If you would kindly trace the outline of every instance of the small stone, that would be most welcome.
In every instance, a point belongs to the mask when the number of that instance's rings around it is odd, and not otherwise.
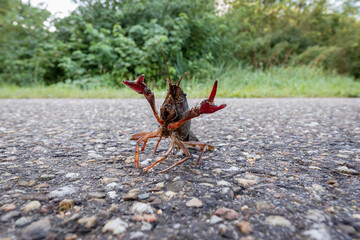
[[[50,231],[51,227],[51,225],[49,217],[47,217],[40,219],[40,220],[33,223],[24,228],[22,231],[21,239],[25,240],[40,239],[45,239],[48,235]]]
[[[304,232],[303,231],[303,235],[308,236],[310,239],[315,240],[331,240],[332,238],[328,231],[324,225],[317,225],[317,224],[313,226],[313,228]]]
[[[239,240],[254,240],[256,239],[252,236],[248,236],[244,237],[240,237]]]
[[[135,213],[138,213],[143,214],[141,213],[153,214],[153,210],[151,206],[145,203],[138,202],[132,205],[134,206],[131,207],[131,211]]]
[[[147,222],[142,222],[141,229],[139,230],[144,231],[150,231],[152,229],[153,225],[151,223]]]
[[[36,181],[34,180],[30,180],[27,184],[28,187],[31,187],[35,185],[36,183]]]
[[[95,227],[97,218],[95,217],[97,216],[92,216],[90,217],[84,217],[79,219],[78,222],[79,225],[83,225],[85,228],[90,229],[94,227]]]
[[[111,217],[112,213],[112,212],[105,210],[99,210],[98,215],[99,217],[107,219]]]
[[[88,193],[87,196],[89,199],[100,199],[105,198],[106,195],[104,193],[96,192],[91,192],[93,193]]]
[[[228,169],[227,168],[228,171],[237,172],[241,169],[240,168],[233,166],[231,167]]]
[[[355,234],[357,232],[356,229],[352,226],[350,225],[340,224],[335,227],[345,234],[350,235]]]
[[[225,186],[230,187],[231,185],[231,183],[223,180],[222,180],[218,182],[217,181],[217,186]]]
[[[129,157],[125,160],[125,164],[129,164],[133,163],[134,160],[133,157]]]
[[[74,240],[78,239],[78,236],[75,234],[69,233],[65,235],[65,240]]]
[[[54,210],[55,206],[52,204],[49,204],[41,206],[40,211],[40,213],[45,215],[49,213]]]
[[[209,183],[201,183],[198,185],[202,185],[207,187],[212,188],[214,187],[214,185]]]
[[[163,201],[159,198],[154,198],[151,202],[149,201],[151,205],[155,205],[163,203],[161,202]]]
[[[234,137],[232,135],[228,135],[224,137],[226,138],[224,139],[228,140],[232,140]]]
[[[19,218],[19,219],[15,221],[15,226],[18,227],[22,227],[28,224],[32,221],[32,218],[30,217],[23,217]]]
[[[149,198],[150,196],[150,194],[149,193],[146,193],[138,195],[138,200],[145,200]]]
[[[18,186],[24,187],[28,186],[29,182],[25,181],[20,181],[18,184]]]
[[[80,179],[80,173],[68,173],[65,175],[65,179],[66,178],[70,181],[75,181]]]
[[[88,159],[89,159],[92,160],[90,159],[98,160],[102,160],[105,158],[101,155],[93,152],[90,152],[88,155]]]
[[[156,184],[156,188],[160,189],[164,187],[164,182],[161,182]]]
[[[137,200],[138,197],[139,189],[132,189],[124,196],[124,200],[127,201],[133,200]]]
[[[134,232],[130,234],[130,240],[144,239],[145,238],[145,234],[142,232]]]
[[[104,177],[101,179],[101,183],[104,184],[110,184],[115,182],[119,180],[116,178],[112,178]]]
[[[326,182],[332,187],[336,187],[335,188],[339,187],[339,183],[335,180],[334,179],[330,179]]]
[[[39,189],[44,188],[48,188],[50,185],[46,183],[40,183],[42,184],[38,184],[38,185],[34,187]]]
[[[11,211],[16,209],[16,205],[14,204],[4,204],[0,209],[1,210],[6,212]]]
[[[230,238],[228,239],[234,238],[232,237],[232,233],[233,231],[228,227],[224,224],[220,224],[218,228],[219,230],[220,235],[226,238]]]
[[[270,210],[275,208],[273,204],[271,203],[269,203],[262,201],[258,202],[257,203],[256,201],[255,206],[258,211],[263,210]]]
[[[183,188],[185,184],[185,182],[180,180],[181,181],[175,181],[168,184],[167,184],[166,188],[168,191],[177,192],[175,193],[182,191]]]
[[[133,220],[141,222],[142,221],[150,222],[154,222],[158,219],[156,219],[156,215],[154,214],[135,214],[135,217],[134,215]]]
[[[109,190],[114,189],[118,187],[118,184],[114,182],[110,183],[105,186],[105,189]]]
[[[105,225],[102,230],[103,233],[110,232],[114,235],[116,235],[125,232],[128,226],[128,224],[119,218],[116,218],[116,219],[108,221]]]
[[[55,178],[55,175],[51,174],[44,174],[39,177],[39,181],[46,181],[51,180]]]
[[[235,210],[223,207],[219,208],[214,212],[215,215],[225,217],[225,219],[229,220],[233,220],[239,218],[240,216],[241,215],[237,212]]]
[[[145,166],[143,167],[148,166],[149,166],[153,160],[151,159],[148,159],[144,160],[140,162],[140,166]]]
[[[266,217],[265,221],[269,224],[276,226],[280,226],[291,227],[292,225],[290,221],[285,218],[281,216],[269,216],[267,217]]]
[[[32,201],[28,203],[24,206],[23,205],[22,211],[26,213],[31,211],[39,209],[41,207],[41,203],[38,201]]]
[[[314,221],[317,222],[325,221],[326,219],[325,215],[324,215],[323,211],[316,209],[310,209],[309,211],[308,209],[306,216],[305,216],[306,218]]]
[[[201,207],[203,206],[203,202],[197,198],[193,197],[195,198],[193,198],[190,200],[186,202],[186,206],[189,207]]]
[[[332,206],[330,207],[326,209],[325,208],[325,212],[332,214],[336,214],[335,208]]]
[[[105,204],[106,202],[106,200],[104,199],[94,198],[92,198],[86,201],[89,202],[101,204]]]
[[[76,193],[77,191],[74,187],[69,185],[70,186],[65,186],[56,190],[55,190],[51,192],[50,191],[49,198],[53,199],[54,198],[62,198],[69,195]]]
[[[15,217],[17,217],[21,215],[21,212],[16,210],[12,210],[14,211],[10,211],[3,215],[2,215],[0,220],[3,222],[9,221],[11,219]]]
[[[218,168],[214,169],[211,171],[216,174],[221,174],[222,173],[222,169]]]
[[[245,205],[241,207],[241,211],[244,211],[248,209],[249,208],[248,205]]]
[[[251,187],[253,185],[258,183],[257,180],[252,180],[248,179],[238,178],[239,179],[235,179],[242,187],[247,188]]]
[[[243,234],[248,234],[252,231],[252,227],[250,223],[245,221],[243,221],[238,223],[237,224],[237,225]]]
[[[71,222],[77,220],[81,218],[81,215],[78,213],[76,213],[72,215],[68,218],[63,221],[63,224],[65,224],[69,222]]]
[[[72,210],[74,206],[74,200],[72,199],[66,199],[62,200],[59,204],[59,211],[65,212],[68,211],[72,211]]]
[[[176,196],[176,193],[171,191],[167,191],[166,193],[165,191],[164,197],[166,201],[167,199],[167,201],[171,199],[172,197]]]
[[[223,219],[215,215],[212,215],[209,222],[210,222],[211,225],[213,225],[223,221]]]
[[[346,166],[339,166],[341,167],[336,167],[338,168],[334,169],[340,172],[348,174],[352,174],[356,175],[360,173],[359,172],[353,169],[350,169]]]
[[[116,212],[118,208],[117,205],[113,204],[112,204],[109,209],[109,211],[113,213]]]
[[[110,191],[107,193],[110,199],[114,199],[118,197],[117,193],[115,192],[117,191]]]
[[[313,184],[312,186],[313,190],[320,194],[325,194],[326,192],[325,188],[318,184]]]

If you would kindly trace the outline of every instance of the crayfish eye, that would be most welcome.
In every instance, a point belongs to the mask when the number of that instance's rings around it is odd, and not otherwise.
[[[185,98],[187,95],[187,93],[184,93]]]

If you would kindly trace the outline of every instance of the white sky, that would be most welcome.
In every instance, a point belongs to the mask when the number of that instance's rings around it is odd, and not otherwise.
[[[78,6],[70,0],[22,0],[24,3],[28,3],[30,1],[31,5],[40,7],[41,8],[45,8],[52,13],[53,16],[61,18],[68,16],[70,12],[74,10]],[[38,5],[42,3],[44,4],[42,5]]]

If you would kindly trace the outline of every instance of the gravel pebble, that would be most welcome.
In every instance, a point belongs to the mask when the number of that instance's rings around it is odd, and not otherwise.
[[[103,233],[107,232],[111,232],[114,236],[115,235],[125,232],[128,227],[128,224],[119,218],[116,218],[116,219],[108,221],[104,226],[102,230]]]
[[[78,224],[82,225],[86,228],[89,229],[95,227],[97,218],[95,217],[97,216],[92,216],[90,217],[83,217],[78,220]]]
[[[30,217],[22,217],[18,219],[15,221],[15,226],[18,227],[22,227],[28,224],[32,221],[32,218]]]
[[[22,211],[26,213],[32,211],[39,209],[41,207],[41,203],[38,201],[32,201],[26,204],[26,205],[22,207]]]
[[[133,204],[131,208],[131,211],[135,213],[141,213],[139,214],[144,213],[153,214],[153,208],[149,205],[145,203],[137,202]]]
[[[194,198],[190,199],[190,200],[186,202],[186,206],[189,207],[201,207],[203,206],[203,202],[197,198]]]
[[[269,224],[279,226],[291,227],[292,225],[290,221],[285,218],[281,216],[268,216],[265,221]]]
[[[66,196],[68,196],[72,194],[76,193],[77,189],[72,186],[64,186],[66,187],[62,187],[49,193],[49,198],[62,198]]]
[[[49,217],[45,217],[29,225],[22,230],[21,239],[26,240],[41,239],[45,239],[48,235],[50,231],[51,227],[51,225]]]
[[[138,197],[139,189],[132,189],[124,196],[124,200],[127,201],[133,200],[137,200]]]

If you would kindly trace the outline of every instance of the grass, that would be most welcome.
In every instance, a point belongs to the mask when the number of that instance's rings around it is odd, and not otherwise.
[[[240,67],[234,68],[223,69],[218,73],[214,73],[214,79],[205,79],[201,80],[197,79],[184,79],[181,85],[182,89],[187,93],[189,98],[203,98],[209,96],[215,79],[219,79],[217,97],[231,98],[238,97],[244,98],[253,97],[348,97],[360,97],[360,81],[357,81],[350,77],[327,73],[318,68],[304,67],[274,67],[267,71],[255,70]],[[118,89],[110,88],[101,88],[85,90],[73,86],[60,85],[23,87],[5,85],[0,87],[0,98],[137,98],[142,96],[127,88],[122,88]],[[165,96],[167,89],[156,89],[151,87],[157,98],[162,98]]]

